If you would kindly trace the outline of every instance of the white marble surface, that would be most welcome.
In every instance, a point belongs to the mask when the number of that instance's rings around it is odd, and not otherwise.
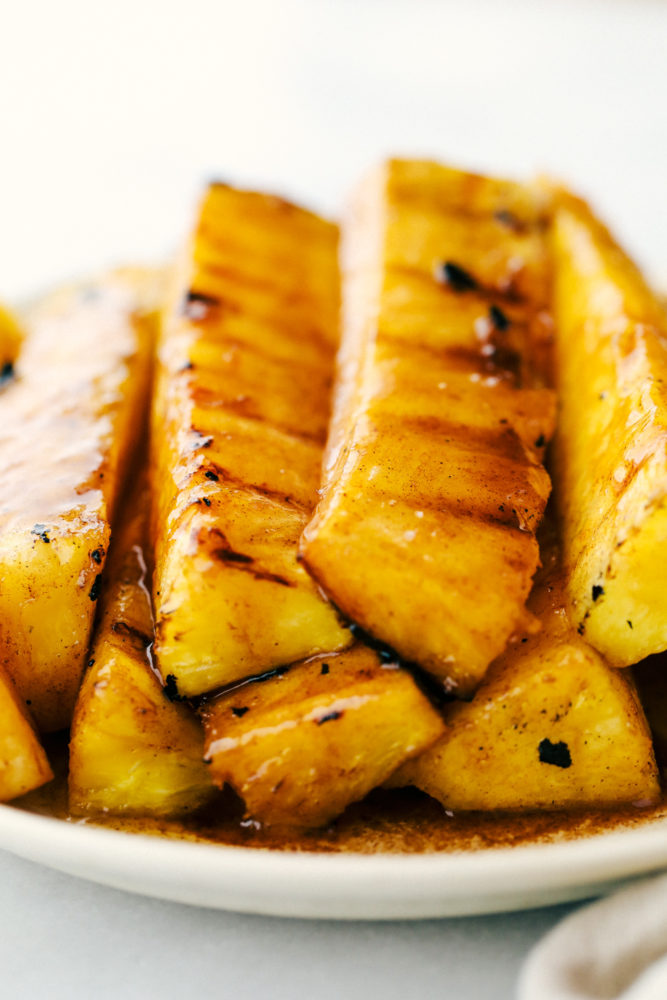
[[[667,5],[659,0],[307,0],[187,0],[121,0],[93,5],[83,0],[25,0],[4,7],[0,67],[0,296],[18,299],[60,279],[124,260],[159,257],[178,242],[200,183],[210,175],[267,186],[335,213],[358,172],[387,153],[428,154],[473,167],[527,175],[541,169],[564,177],[593,199],[657,281],[667,281]],[[483,918],[380,925],[293,922],[188,909],[89,885],[0,853],[0,995],[16,998],[214,998],[362,998],[451,997],[460,1000],[504,1000],[513,996],[518,968],[528,949],[568,908]]]

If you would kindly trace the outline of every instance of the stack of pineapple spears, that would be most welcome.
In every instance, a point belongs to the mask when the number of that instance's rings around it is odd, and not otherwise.
[[[251,817],[269,826],[311,827],[327,823],[377,786],[416,785],[453,810],[523,810],[655,802],[661,793],[649,727],[628,666],[667,647],[667,613],[660,544],[667,527],[667,320],[659,302],[587,207],[569,195],[476,176],[424,162],[391,161],[361,186],[342,228],[342,324],[339,320],[338,232],[332,224],[277,198],[211,185],[188,245],[165,288],[156,274],[127,270],[52,297],[25,318],[26,339],[0,314],[6,378],[0,397],[4,478],[0,486],[0,799],[11,800],[51,778],[37,734],[70,726],[70,806],[76,814],[177,815],[200,808],[230,784]],[[553,466],[557,516],[540,528],[551,486],[543,458],[557,422]],[[143,409],[150,397],[150,445],[146,458]]]

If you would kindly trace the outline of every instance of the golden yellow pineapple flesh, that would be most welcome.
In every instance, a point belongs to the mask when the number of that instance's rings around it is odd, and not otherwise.
[[[596,651],[581,638],[570,623],[566,609],[567,600],[553,549],[545,557],[548,568],[532,593],[528,606],[541,622],[541,631],[510,646],[493,665],[471,703],[450,705],[444,712],[447,730],[444,738],[397,774],[393,784],[415,784],[453,810],[522,810],[573,807],[600,807],[637,802],[648,804],[659,801],[660,789],[650,732],[631,677],[612,669]]]
[[[278,827],[316,827],[333,819],[351,803],[364,797],[372,789],[383,782],[399,765],[432,744],[444,731],[443,721],[406,671],[380,662],[376,653],[359,644],[350,649],[297,664],[267,680],[246,683],[210,701],[203,709],[207,754],[213,779],[219,784],[229,783],[244,800],[248,813],[263,824]]]
[[[584,203],[561,192],[554,222],[556,369],[561,411],[555,454],[555,472],[573,617],[582,634],[616,666],[626,666],[667,647],[667,562],[663,556],[667,540],[667,313],[639,272]]]
[[[285,663],[349,644],[350,635],[297,560],[297,541],[315,503],[327,422],[338,313],[337,230],[332,224],[279,199],[213,184],[205,196],[167,313],[160,345],[153,427],[153,480],[156,499],[154,526],[156,557],[155,591],[157,661],[163,677],[173,679],[182,694],[191,696]]]
[[[417,661],[459,694],[468,694],[526,617],[525,604],[539,557],[535,534],[551,487],[541,459],[554,425],[554,399],[542,385],[550,322],[546,310],[548,280],[542,207],[537,195],[525,187],[450,170],[432,163],[391,161],[361,187],[343,230],[343,338],[322,499],[303,536],[301,552],[309,569],[339,609],[410,661]]]
[[[96,628],[89,667],[79,694],[71,730],[69,785],[70,808],[74,814],[99,813],[164,816],[191,811],[206,801],[214,791],[208,769],[203,760],[203,731],[198,719],[187,706],[168,700],[150,659],[149,646],[153,639],[153,622],[144,552],[148,533],[149,496],[146,488],[141,486],[128,497],[120,530],[114,538],[108,566],[100,616]]]
[[[39,741],[24,705],[17,692],[13,683],[4,670],[0,669],[0,801],[5,802],[24,794],[40,786],[51,779],[53,775],[46,754]]]
[[[0,391],[0,567],[0,663],[12,677],[41,730],[58,730],[70,722],[87,650],[110,534],[110,525],[136,435],[140,435],[148,383],[155,274],[142,271],[124,271],[47,297],[25,315],[26,335],[13,377]]]

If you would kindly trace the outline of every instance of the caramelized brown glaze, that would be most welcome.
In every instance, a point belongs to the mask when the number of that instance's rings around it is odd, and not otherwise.
[[[361,188],[343,227],[343,333],[322,498],[302,537],[301,550],[307,566],[337,607],[371,634],[432,673],[449,689],[468,696],[526,616],[525,603],[539,559],[535,535],[551,486],[541,458],[554,424],[554,398],[543,386],[540,347],[546,335],[548,271],[540,201],[530,189],[417,161],[390,161]],[[522,224],[509,227],[496,214],[509,211]]]
[[[42,730],[54,730],[69,723],[89,639],[113,517],[128,460],[137,436],[142,433],[150,364],[151,331],[147,313],[153,308],[155,276],[152,272],[126,270],[84,286],[54,293],[25,314],[27,335],[14,369],[14,377],[0,389],[0,564],[0,657]]]
[[[528,813],[453,813],[413,788],[399,791],[375,791],[362,802],[348,808],[340,818],[325,829],[311,832],[277,832],[243,819],[240,804],[231,796],[220,798],[217,805],[185,820],[163,820],[102,817],[76,821],[131,833],[146,834],[193,842],[297,852],[351,853],[374,854],[380,852],[407,854],[442,852],[451,853],[575,839],[620,829],[635,828],[653,820],[667,818],[667,799],[652,807],[629,806],[621,809]],[[66,780],[67,758],[65,745],[52,742],[48,748],[58,776],[55,781],[15,801],[14,806],[34,813],[72,821],[68,812]]]
[[[350,636],[296,558],[298,539],[316,499],[327,424],[338,315],[337,227],[302,209],[271,197],[215,185],[207,192],[168,307],[159,349],[152,459],[155,510],[156,567],[154,597],[157,630],[155,652],[163,678],[172,675],[180,693],[191,696],[275,666],[347,645]]]

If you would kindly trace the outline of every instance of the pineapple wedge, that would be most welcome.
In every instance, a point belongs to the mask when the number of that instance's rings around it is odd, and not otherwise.
[[[554,426],[554,399],[542,385],[549,330],[544,220],[538,196],[523,186],[466,174],[430,163],[391,161],[362,186],[343,232],[344,330],[322,498],[302,538],[301,551],[308,568],[335,604],[368,632],[435,674],[447,689],[469,695],[511,636],[526,620],[525,604],[539,557],[535,535],[551,486],[541,458]]]
[[[140,485],[126,502],[123,522],[113,544],[106,574],[107,580],[88,669],[79,694],[71,730],[69,784],[70,810],[76,814],[101,812],[116,814],[165,816],[193,810],[209,799],[214,790],[208,770],[203,761],[203,731],[193,711],[168,699],[152,666],[149,650],[153,637],[153,621],[143,552],[148,533],[149,493]]]
[[[360,644],[348,650],[280,669],[274,676],[241,685],[207,703],[202,710],[206,736],[206,753],[213,779],[221,786],[228,782],[244,800],[248,814],[268,826],[313,828],[327,823],[382,782],[402,763],[432,744],[443,733],[444,724],[408,672],[380,661],[376,653]]]
[[[519,810],[609,806],[637,802],[648,804],[659,801],[660,788],[650,732],[631,676],[614,670],[576,633],[567,616],[565,591],[552,549],[544,560],[549,568],[534,590],[528,605],[543,625],[541,631],[511,646],[492,666],[471,703],[448,706],[444,714],[448,729],[444,738],[414,762],[407,763],[395,777],[392,784],[414,784],[453,810]]]
[[[39,787],[51,779],[53,775],[46,754],[39,741],[23,704],[16,691],[13,683],[4,670],[0,669],[0,802],[8,801]]]
[[[148,310],[152,308],[154,272],[122,271],[87,285],[53,294],[29,311],[25,319],[27,333],[13,378],[0,392],[0,460],[3,470],[0,493],[0,663],[12,677],[41,730],[56,730],[69,725],[85,660],[110,533],[110,526],[129,456],[140,430],[148,384],[151,334]]]
[[[626,666],[667,647],[667,563],[662,555],[667,544],[667,313],[635,267],[584,203],[565,193],[559,194],[553,232],[555,268],[554,306],[557,326],[556,364],[561,413],[555,451],[555,467],[570,599],[575,622],[584,636],[615,666]]]
[[[154,413],[153,485],[157,501],[153,528],[156,552],[155,595],[157,662],[164,679],[171,678],[183,695],[192,696],[286,663],[348,645],[351,636],[296,558],[299,536],[315,504],[327,422],[338,313],[337,230],[333,225],[282,200],[216,184],[207,191],[168,311],[159,348],[159,367]]]

